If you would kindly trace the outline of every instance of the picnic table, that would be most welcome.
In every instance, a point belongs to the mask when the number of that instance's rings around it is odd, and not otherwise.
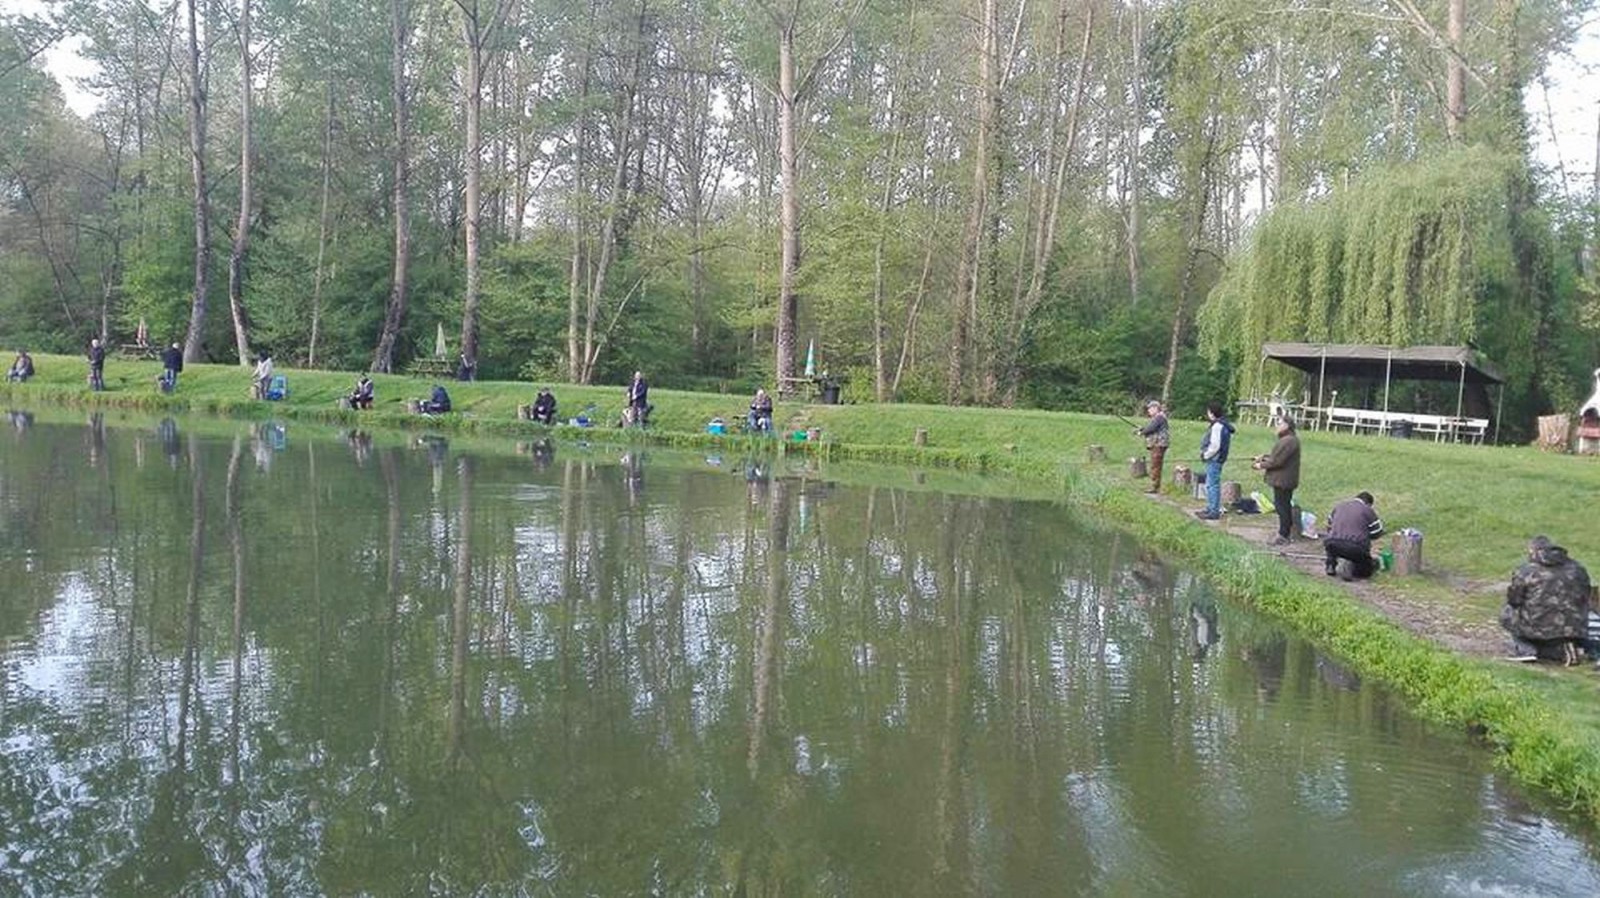
[[[436,357],[418,357],[410,362],[406,369],[407,375],[431,379],[449,379],[455,377],[455,366],[450,360]]]
[[[156,360],[160,358],[160,347],[153,344],[147,344],[134,343],[132,344],[121,344],[118,348],[118,356],[129,359],[143,359]]]
[[[838,404],[841,379],[824,374],[820,376],[798,376],[779,378],[777,385],[777,398],[784,399],[802,398],[809,402],[820,402],[824,404]]]

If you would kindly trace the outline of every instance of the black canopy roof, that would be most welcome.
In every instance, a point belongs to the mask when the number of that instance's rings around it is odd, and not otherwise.
[[[1476,384],[1501,384],[1505,378],[1475,349],[1468,346],[1417,346],[1405,348],[1360,344],[1266,343],[1263,347],[1263,358],[1276,360],[1312,375],[1324,374],[1330,377],[1350,377],[1395,380],[1422,380],[1461,381]]]

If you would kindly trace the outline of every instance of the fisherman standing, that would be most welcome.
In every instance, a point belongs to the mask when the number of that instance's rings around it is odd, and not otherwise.
[[[1160,492],[1162,479],[1164,455],[1170,443],[1170,429],[1168,420],[1160,401],[1152,399],[1146,405],[1145,413],[1149,420],[1143,427],[1136,430],[1136,434],[1143,437],[1149,457],[1151,485],[1145,492],[1155,494]]]

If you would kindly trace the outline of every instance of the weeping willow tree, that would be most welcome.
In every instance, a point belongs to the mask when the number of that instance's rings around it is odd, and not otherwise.
[[[1504,368],[1518,396],[1526,393],[1537,367],[1530,351],[1544,310],[1544,291],[1530,287],[1529,268],[1550,265],[1548,227],[1514,212],[1519,192],[1526,190],[1526,165],[1518,158],[1478,147],[1458,149],[1423,161],[1377,171],[1313,203],[1280,205],[1259,223],[1249,244],[1239,251],[1200,311],[1200,348],[1213,363],[1227,356],[1240,361],[1257,359],[1263,341],[1296,341],[1382,344],[1397,346],[1475,343]],[[1258,365],[1238,365],[1238,387],[1244,394],[1260,391]]]

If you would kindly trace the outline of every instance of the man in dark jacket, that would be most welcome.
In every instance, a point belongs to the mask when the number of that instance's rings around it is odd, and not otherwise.
[[[1293,491],[1297,488],[1300,474],[1300,445],[1293,420],[1285,416],[1279,419],[1277,430],[1278,440],[1269,453],[1256,459],[1254,467],[1264,472],[1264,481],[1273,489],[1273,501],[1278,515],[1278,535],[1271,545],[1280,546],[1289,544],[1293,526]]]
[[[431,398],[422,405],[422,412],[434,414],[450,413],[451,409],[451,400],[444,386],[436,384],[433,388]]]
[[[553,425],[557,409],[557,402],[550,389],[546,388],[538,393],[532,409],[532,416],[534,421],[547,425]]]
[[[1221,485],[1223,464],[1227,462],[1234,426],[1225,419],[1222,403],[1212,400],[1205,409],[1209,425],[1201,445],[1201,458],[1205,464],[1206,508],[1196,513],[1196,517],[1205,520],[1218,520],[1221,516]]]
[[[647,423],[651,407],[648,400],[648,385],[640,371],[636,371],[626,393],[627,405],[624,412],[624,425],[644,427]]]
[[[374,399],[375,388],[370,376],[364,373],[358,381],[349,398],[350,406],[355,409],[370,409]]]
[[[174,342],[162,354],[162,358],[164,369],[161,382],[163,391],[169,393],[175,390],[178,375],[183,369],[184,362],[182,351],[178,343]]]
[[[25,382],[33,376],[35,371],[31,357],[25,350],[19,349],[18,353],[8,374],[8,380],[15,382]]]
[[[103,373],[105,356],[105,350],[98,338],[93,338],[87,354],[89,365],[89,383],[92,390],[97,391],[104,391]]]
[[[1363,491],[1355,497],[1338,503],[1330,513],[1327,531],[1324,537],[1325,571],[1328,576],[1337,575],[1346,580],[1371,577],[1374,569],[1371,548],[1372,540],[1384,534],[1384,526],[1373,508],[1375,498],[1368,492]]]
[[[1584,567],[1570,558],[1565,550],[1544,536],[1535,536],[1528,545],[1528,560],[1513,575],[1499,621],[1514,639],[1517,659],[1530,661],[1542,658],[1562,661],[1569,666],[1579,663],[1582,656],[1580,644],[1587,636],[1587,617],[1592,594],[1591,582]]]

